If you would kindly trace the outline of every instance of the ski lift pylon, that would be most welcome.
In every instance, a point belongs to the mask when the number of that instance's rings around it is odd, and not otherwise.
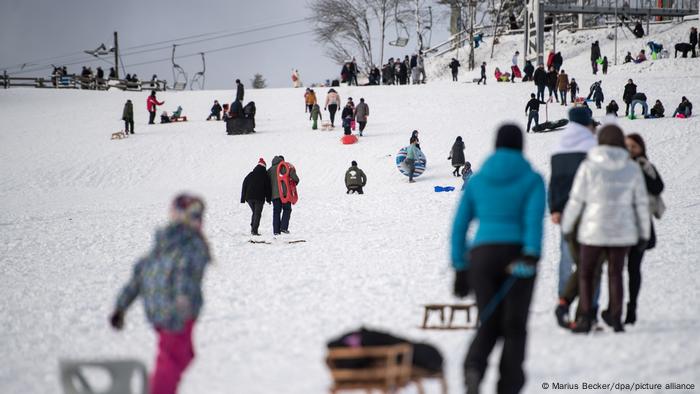
[[[173,44],[172,55],[171,57],[173,73],[173,90],[184,90],[187,84],[187,75],[183,68],[176,64],[174,60],[175,58],[176,44]]]
[[[200,52],[203,67],[202,71],[196,73],[192,78],[192,79],[190,83],[190,88],[192,91],[196,85],[200,91],[204,89],[205,80],[205,76],[206,66],[205,61],[204,52]]]

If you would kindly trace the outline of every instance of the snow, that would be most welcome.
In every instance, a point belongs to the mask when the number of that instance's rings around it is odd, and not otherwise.
[[[323,361],[326,340],[361,324],[436,344],[445,355],[450,393],[460,392],[462,361],[473,332],[439,332],[418,330],[425,303],[453,302],[448,254],[448,234],[459,193],[434,193],[434,185],[461,187],[461,178],[452,178],[448,153],[457,134],[466,140],[466,155],[476,172],[492,149],[495,128],[508,119],[525,126],[524,107],[533,85],[493,83],[493,66],[508,67],[511,54],[522,45],[518,38],[505,38],[489,65],[488,86],[447,82],[447,74],[425,86],[340,88],[341,99],[364,97],[372,110],[365,136],[355,145],[341,145],[339,128],[332,132],[312,131],[303,109],[303,89],[246,90],[246,100],[256,101],[258,134],[228,137],[221,122],[203,122],[214,99],[230,103],[235,91],[167,92],[158,95],[169,112],[181,105],[190,122],[146,126],[145,93],[12,89],[0,91],[0,306],[0,359],[0,393],[46,393],[59,391],[58,359],[134,357],[154,366],[155,335],[145,320],[140,303],[131,307],[124,332],[113,332],[106,321],[118,291],[129,275],[134,260],[150,247],[154,226],[164,223],[170,198],[183,189],[203,195],[208,205],[205,228],[215,259],[205,277],[205,308],[194,331],[197,356],[184,378],[181,393],[322,393],[331,383]],[[577,337],[557,327],[554,320],[558,256],[558,230],[547,221],[544,253],[530,314],[526,393],[538,393],[543,382],[601,382],[700,383],[700,345],[696,339],[700,304],[697,228],[700,218],[700,135],[700,116],[689,119],[618,120],[627,132],[640,132],[647,141],[649,157],[665,179],[666,217],[656,223],[658,246],[645,256],[638,323],[621,336],[609,331]],[[559,35],[565,70],[579,81],[582,95],[593,81],[602,79],[606,98],[620,101],[624,84],[630,76],[650,100],[662,99],[669,116],[683,95],[700,105],[698,59],[664,59],[640,65],[611,65],[609,75],[592,77],[588,60],[590,38],[600,39],[603,53],[611,58],[612,44],[601,31]],[[262,156],[269,162],[279,153],[296,166],[301,181],[287,239],[306,239],[307,243],[248,244],[250,209],[239,201],[241,181]],[[418,129],[429,167],[414,185],[396,170],[393,155],[407,143],[413,129]],[[550,154],[558,139],[557,133],[526,135],[526,154],[536,168],[547,178]],[[369,177],[364,196],[346,195],[342,176],[353,158]],[[120,116],[125,99],[134,101],[137,135],[113,142],[108,136],[122,127]],[[653,36],[667,48],[685,39],[690,24],[653,26]],[[620,53],[637,52],[646,41],[620,38]],[[494,357],[483,387],[490,393],[495,388],[498,358]],[[271,206],[265,206],[261,229],[271,240]],[[565,108],[550,104],[549,118],[566,117]],[[461,80],[477,74],[462,70]],[[428,383],[427,390],[437,392],[437,384]],[[318,88],[319,100],[325,99],[325,89]],[[483,47],[478,62],[491,47]],[[593,109],[597,118],[605,112]]]

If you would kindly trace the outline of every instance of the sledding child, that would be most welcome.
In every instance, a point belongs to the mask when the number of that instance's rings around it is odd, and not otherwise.
[[[678,106],[673,115],[674,119],[677,115],[682,115],[682,117],[687,118],[691,116],[692,114],[692,104],[684,95],[681,102]]]
[[[462,169],[461,174],[463,181],[463,185],[461,189],[463,191],[465,190],[467,183],[472,175],[473,175],[473,173],[470,162],[466,161],[464,166]]]
[[[169,123],[171,122],[170,117],[167,112],[168,111],[163,111],[161,115],[161,124],[165,123]]]
[[[577,95],[579,91],[579,88],[575,78],[572,78],[570,84],[569,82],[570,98],[572,104],[576,102]]]
[[[650,111],[649,119],[650,118],[660,118],[664,117],[664,112],[665,110],[661,101],[660,100],[656,100],[655,104]]]
[[[150,394],[175,394],[182,375],[194,357],[194,348],[192,338],[193,329],[203,305],[202,282],[205,269],[211,259],[207,241],[202,232],[202,223],[205,206],[202,200],[198,197],[182,194],[173,201],[170,211],[170,223],[156,232],[153,248],[135,264],[132,276],[120,293],[110,320],[111,326],[117,330],[123,329],[125,312],[139,295],[143,297],[145,314],[158,336],[158,355],[156,359],[154,372],[150,378]]]
[[[606,55],[605,57],[603,57],[602,67],[602,71],[604,75],[606,75],[608,70],[608,59]]]
[[[502,73],[498,67],[496,67],[494,73],[495,79],[496,77],[497,82],[509,82],[511,75],[510,73]]]
[[[179,106],[177,108],[172,114],[170,118],[170,120],[174,122],[180,120],[182,112],[182,108],[183,107]]]
[[[318,128],[317,123],[318,119],[322,119],[321,110],[320,112],[320,107],[317,103],[313,105],[311,112],[312,126],[312,130],[317,130]]]
[[[343,128],[344,130],[344,135],[351,135],[352,122],[354,118],[354,110],[351,102],[349,101],[346,105],[341,114]]]
[[[464,153],[465,145],[463,141],[461,136],[458,136],[455,141],[452,147],[448,160],[451,160],[451,163],[454,168],[452,174],[456,177],[460,175],[460,167],[465,164],[465,157]]]
[[[606,107],[606,115],[613,115],[616,117],[618,117],[619,106],[618,105],[615,101],[616,100],[611,100],[609,104]]]
[[[220,120],[221,118],[222,107],[219,103],[218,100],[215,100],[210,112],[210,114],[207,118],[206,121],[211,120],[212,117],[216,117],[216,120]]]

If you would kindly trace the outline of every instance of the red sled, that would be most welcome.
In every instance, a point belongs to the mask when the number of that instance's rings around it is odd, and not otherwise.
[[[516,65],[515,65],[511,67],[512,75],[513,78],[522,78],[522,75],[520,70],[518,66]]]
[[[344,135],[341,139],[342,144],[348,145],[349,144],[353,144],[357,142],[358,140],[358,138],[354,135]]]
[[[286,162],[281,162],[277,168],[278,188],[281,202],[295,204],[298,200],[298,196],[296,188],[296,184],[289,176],[292,170],[294,170],[294,166]]]

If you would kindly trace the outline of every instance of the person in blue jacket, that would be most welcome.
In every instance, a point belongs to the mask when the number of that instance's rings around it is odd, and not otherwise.
[[[505,124],[498,130],[495,151],[468,183],[458,207],[451,235],[451,259],[455,271],[454,294],[459,297],[466,297],[474,289],[481,324],[470,346],[464,365],[465,384],[468,394],[477,393],[486,369],[490,353],[498,340],[503,340],[498,393],[518,393],[526,381],[522,367],[525,355],[527,319],[542,242],[545,205],[545,186],[541,175],[535,172],[523,155],[523,132],[517,125]],[[472,220],[478,220],[479,224],[474,238],[468,242],[466,236]]]

